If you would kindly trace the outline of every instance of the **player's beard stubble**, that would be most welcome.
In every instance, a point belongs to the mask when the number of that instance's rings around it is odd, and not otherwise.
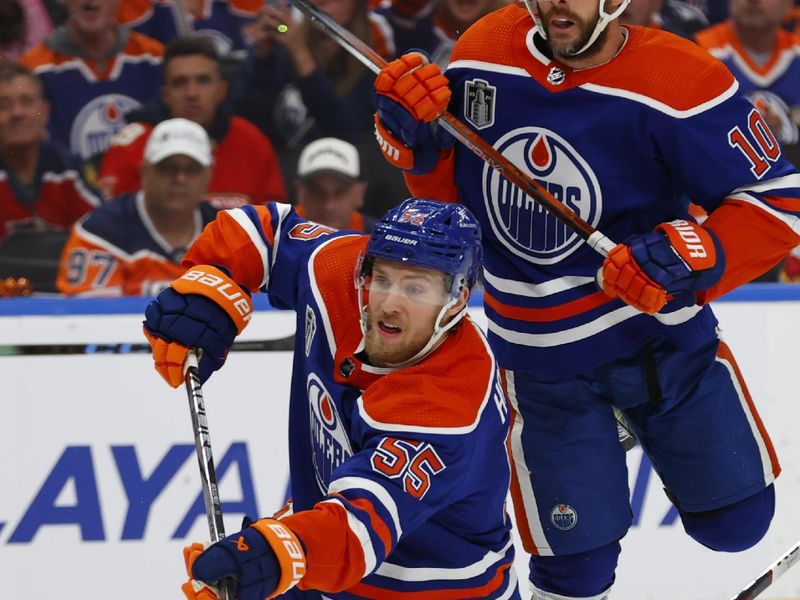
[[[547,37],[546,42],[554,57],[567,59],[579,57],[587,58],[597,53],[601,48],[608,34],[608,29],[603,30],[591,46],[579,54],[574,53],[579,50],[588,42],[600,18],[598,14],[588,23],[570,11],[557,9],[551,9],[551,11],[541,15],[542,24]],[[560,17],[568,18],[574,22],[580,30],[580,34],[576,40],[562,42],[554,39],[550,24],[552,20]]]
[[[401,364],[412,358],[423,349],[432,336],[436,315],[432,315],[428,323],[395,323],[402,328],[402,334],[396,339],[389,339],[379,333],[378,329],[383,319],[394,322],[385,316],[375,315],[367,309],[366,318],[365,352],[369,358],[370,365],[381,367],[386,367]]]

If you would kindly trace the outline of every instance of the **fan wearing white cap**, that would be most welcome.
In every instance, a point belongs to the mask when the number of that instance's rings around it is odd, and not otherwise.
[[[212,152],[208,135],[202,126],[186,119],[175,118],[163,121],[154,128],[144,149],[144,159],[140,167],[142,187],[138,193],[124,194],[98,209],[74,227],[63,253],[57,283],[59,290],[69,295],[153,295],[183,271],[179,264],[186,250],[209,222],[214,219],[216,211],[205,200],[212,171]]]
[[[359,212],[363,205],[368,182],[361,180],[360,159],[357,147],[341,139],[327,137],[318,139],[308,144],[302,151],[298,160],[296,188],[297,192],[297,213],[308,219],[335,228],[367,232],[371,231],[374,219]]]

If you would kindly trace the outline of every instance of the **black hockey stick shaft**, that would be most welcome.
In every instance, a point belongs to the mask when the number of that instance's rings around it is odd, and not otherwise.
[[[45,344],[16,344],[0,345],[0,358],[7,356],[32,356],[55,355],[95,354],[122,354],[151,353],[150,344],[144,343],[117,343]],[[268,340],[248,340],[234,342],[231,351],[242,352],[262,352],[293,351],[294,334],[285,337]]]
[[[197,351],[193,349],[188,353],[185,364],[184,381],[188,397],[194,437],[201,479],[201,483],[211,542],[217,542],[225,537],[223,518],[212,451],[203,395],[198,366],[198,358]],[[230,582],[224,581],[220,587],[220,600],[234,600],[234,595],[231,591]]]
[[[788,551],[772,564],[746,587],[730,600],[752,600],[758,596],[800,559],[800,541],[797,541]]]
[[[446,112],[438,118],[438,123],[461,143],[545,208],[556,218],[586,241],[592,248],[605,257],[616,244],[565,205],[560,202],[546,189],[522,171],[451,113]],[[309,0],[288,0],[316,26],[329,35],[342,47],[368,68],[377,74],[387,63],[382,56],[351,32],[337,23],[328,15]]]

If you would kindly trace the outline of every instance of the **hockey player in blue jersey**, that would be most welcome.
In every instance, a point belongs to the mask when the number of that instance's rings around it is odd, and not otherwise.
[[[466,313],[467,300],[478,273],[481,257],[479,224],[463,206],[411,198],[385,214],[371,236],[341,232],[300,218],[289,205],[248,206],[219,213],[186,255],[184,265],[190,269],[147,307],[144,327],[154,353],[157,371],[173,386],[181,385],[183,361],[190,346],[203,349],[200,370],[202,380],[222,365],[234,337],[251,319],[250,290],[267,292],[273,305],[297,311],[297,334],[292,377],[289,432],[292,500],[289,510],[276,517],[259,520],[205,550],[199,543],[185,550],[190,580],[182,587],[189,600],[214,600],[217,590],[206,585],[234,576],[238,600],[259,600],[270,597],[321,599],[398,598],[469,598],[520,599],[512,565],[514,551],[504,507],[510,472],[505,450],[509,416],[496,365],[485,338]]]
[[[376,79],[377,135],[387,159],[403,169],[411,193],[464,204],[476,214],[483,230],[485,300],[489,341],[495,351],[514,414],[511,433],[512,489],[519,533],[531,557],[530,579],[535,600],[606,599],[613,584],[621,540],[632,523],[624,452],[617,440],[614,406],[627,415],[691,538],[716,551],[741,551],[754,545],[767,532],[774,510],[774,480],[781,468],[731,353],[719,338],[709,302],[771,268],[800,241],[800,175],[781,155],[781,148],[760,113],[740,93],[731,72],[692,43],[664,32],[618,22],[628,0],[528,0],[526,7],[516,3],[482,18],[458,39],[445,75],[412,52],[387,65]],[[429,125],[445,108],[582,218],[620,244],[604,259],[529,197],[467,149]],[[709,212],[702,227],[688,213],[689,199]]]

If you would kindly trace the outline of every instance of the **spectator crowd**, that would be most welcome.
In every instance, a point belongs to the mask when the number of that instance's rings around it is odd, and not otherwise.
[[[390,208],[386,200],[408,196],[401,174],[383,160],[373,135],[373,73],[283,0],[7,0],[0,7],[0,280],[10,276],[31,278],[33,291],[99,295],[152,294],[178,274],[183,253],[219,209],[277,201],[293,203],[305,217],[336,228],[369,231],[374,218]],[[727,65],[797,165],[800,161],[800,17],[791,0],[632,0],[622,20],[628,25],[660,28],[693,40]],[[314,0],[332,18],[388,60],[417,48],[444,68],[456,38],[475,21],[512,0]],[[800,281],[800,249],[766,277],[773,281]]]

